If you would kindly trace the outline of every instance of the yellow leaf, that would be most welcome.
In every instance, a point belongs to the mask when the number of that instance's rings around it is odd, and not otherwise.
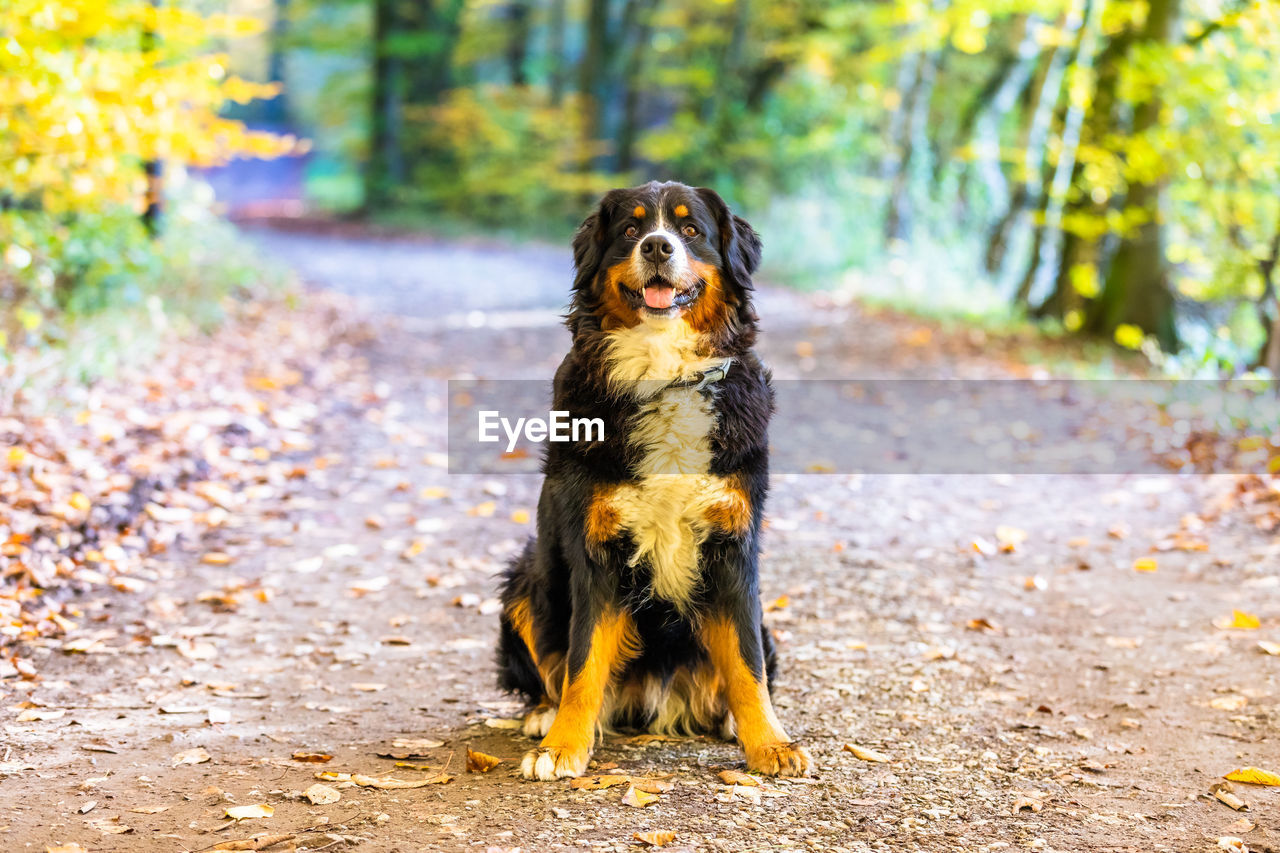
[[[633,838],[646,844],[653,847],[661,847],[671,843],[675,840],[676,834],[671,831],[650,831],[652,832],[641,833],[637,832],[633,834]]]
[[[784,609],[789,606],[790,602],[789,595],[783,594],[766,606],[765,610],[770,612]]]
[[[1260,621],[1258,617],[1252,614],[1237,609],[1233,609],[1232,614],[1230,618],[1225,618],[1215,621],[1215,626],[1224,629],[1255,630],[1260,627]]]
[[[637,788],[633,785],[627,789],[622,798],[621,803],[637,808],[644,808],[658,801],[661,798],[655,794],[651,794]]]
[[[864,761],[879,763],[886,763],[890,761],[889,757],[881,753],[852,744],[845,743],[843,750],[852,754],[857,758]]]
[[[68,501],[69,505],[78,511],[83,512],[88,511],[92,506],[91,502],[87,496],[80,492],[75,492]]]
[[[249,805],[230,807],[225,810],[225,816],[237,821],[246,819],[269,818],[274,814],[274,808],[266,804]]]
[[[1140,572],[1156,572],[1158,568],[1157,559],[1150,557],[1143,557],[1134,561],[1133,570]]]
[[[511,521],[518,524],[527,524],[530,520],[530,514],[528,510],[522,509],[517,509],[510,514]]]
[[[466,771],[472,773],[486,773],[501,763],[502,759],[496,757],[488,754],[474,751],[468,748],[466,754]]]
[[[1280,774],[1250,766],[1246,766],[1227,773],[1224,777],[1231,781],[1270,786],[1280,786]]]
[[[752,775],[735,770],[723,770],[718,775],[721,781],[728,785],[738,785],[752,787],[759,787],[760,783],[758,779]]]

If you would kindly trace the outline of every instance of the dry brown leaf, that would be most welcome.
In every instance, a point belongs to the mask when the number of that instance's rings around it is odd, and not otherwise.
[[[128,809],[129,812],[142,814],[157,814],[168,810],[171,807],[162,805],[155,805],[153,806],[141,806]]]
[[[889,757],[881,753],[852,744],[847,743],[843,746],[843,750],[852,754],[857,758],[864,761],[881,763],[885,763],[891,761]]]
[[[294,752],[291,757],[294,761],[309,763],[324,763],[332,760],[333,756],[330,754],[298,750]]]
[[[598,790],[624,784],[630,784],[630,777],[623,775],[597,775],[599,776],[579,777],[571,780],[570,787],[579,790]]]
[[[717,775],[723,783],[730,785],[759,786],[760,782],[758,778],[746,773],[735,770],[724,770]]]
[[[629,777],[631,784],[637,789],[652,794],[666,793],[674,790],[675,785],[674,782],[668,779],[659,779],[640,777]]]
[[[270,818],[274,813],[274,808],[267,804],[251,804],[253,805],[236,806],[226,808],[224,813],[226,817],[239,821],[249,819]]]
[[[359,786],[386,790],[407,789],[423,787],[434,784],[445,784],[453,779],[442,772],[434,777],[421,780],[400,780],[389,777],[377,778],[359,774],[351,774],[350,781]]]
[[[334,788],[320,783],[315,783],[304,792],[304,796],[314,805],[328,805],[338,802],[341,798],[340,792]]]
[[[1236,811],[1242,811],[1248,808],[1247,804],[1234,793],[1232,786],[1228,783],[1217,783],[1211,787],[1210,792],[1214,798]]]
[[[172,761],[172,766],[189,765],[199,764],[208,762],[212,759],[210,755],[203,747],[198,747],[182,751],[174,755]]]
[[[468,746],[466,754],[466,770],[470,773],[487,773],[499,764],[502,763],[502,759],[485,753],[473,751]]]
[[[632,835],[634,839],[653,847],[662,847],[675,841],[676,837],[676,832],[662,830],[643,833],[636,832]]]
[[[1231,781],[1267,786],[1280,786],[1280,774],[1270,771],[1251,766],[1246,766],[1227,773],[1223,777]]]
[[[260,836],[250,839],[235,840],[222,842],[206,849],[208,851],[258,851],[265,850],[273,846],[294,840],[296,836],[292,834],[277,834]]]
[[[660,799],[658,795],[649,793],[639,789],[632,785],[627,790],[622,797],[621,802],[626,805],[637,808],[644,808],[656,802]]]
[[[397,738],[392,741],[392,747],[397,750],[405,750],[411,753],[415,753],[427,750],[438,748],[443,746],[445,742],[437,740],[422,738]]]
[[[91,852],[79,844],[73,842],[65,844],[50,846],[46,846],[46,853],[89,853]]]
[[[1023,810],[1028,809],[1036,814],[1041,811],[1043,807],[1043,802],[1037,798],[1023,795],[1014,800],[1012,809],[1014,814],[1016,814]]]

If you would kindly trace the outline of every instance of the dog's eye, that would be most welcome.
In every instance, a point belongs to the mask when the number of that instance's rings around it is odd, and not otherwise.
[[[629,238],[635,238],[638,234],[638,228],[633,225],[627,228],[625,232],[625,236]]]
[[[682,232],[686,237],[691,238],[696,237],[699,233],[696,227],[689,225],[683,226]]]

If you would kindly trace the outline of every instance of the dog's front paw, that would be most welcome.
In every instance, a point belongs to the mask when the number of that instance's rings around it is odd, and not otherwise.
[[[524,755],[521,766],[521,772],[525,778],[543,781],[552,781],[559,778],[580,776],[586,769],[590,756],[589,750],[578,751],[560,747],[541,747],[529,751]]]
[[[548,734],[556,717],[557,710],[554,706],[540,704],[525,716],[522,726],[522,731],[526,736],[542,738]]]
[[[793,743],[779,742],[761,746],[747,751],[748,769],[757,773],[774,776],[807,776],[813,766],[813,761],[807,750]]]

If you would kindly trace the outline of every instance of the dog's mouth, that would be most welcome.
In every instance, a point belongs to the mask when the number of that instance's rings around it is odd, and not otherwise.
[[[702,282],[681,289],[662,277],[654,277],[647,282],[640,291],[623,284],[624,290],[631,301],[638,307],[642,306],[655,313],[667,313],[687,307],[696,299]]]

